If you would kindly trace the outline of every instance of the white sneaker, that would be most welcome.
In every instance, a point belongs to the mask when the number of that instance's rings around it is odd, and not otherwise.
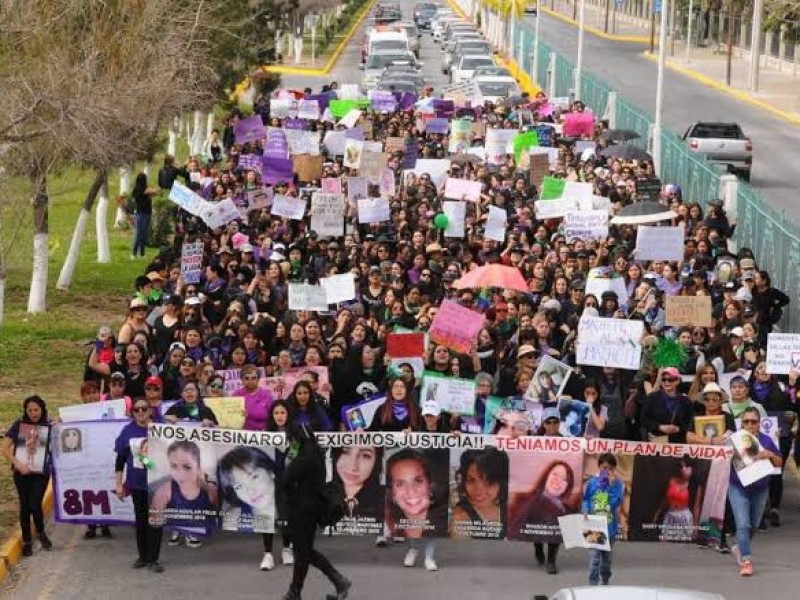
[[[187,547],[195,549],[202,547],[203,544],[201,540],[193,536],[186,535],[185,543]]]
[[[426,557],[424,561],[424,566],[427,571],[436,571],[438,570],[438,566],[435,560],[435,559]]]
[[[275,564],[273,556],[271,552],[265,552],[262,560],[260,564],[260,571],[270,571],[274,568]]]
[[[387,538],[384,536],[377,536],[375,542],[375,546],[381,548],[386,547],[387,542]]]
[[[392,538],[394,543],[404,543],[406,540],[406,538],[404,537],[396,536]]]
[[[168,541],[168,545],[171,546],[176,546],[180,544],[181,540],[181,534],[177,532],[173,532],[170,537]]]
[[[403,563],[405,567],[414,567],[417,559],[418,552],[415,548],[410,548],[405,555]]]
[[[285,565],[294,565],[294,559],[293,552],[292,548],[288,547],[284,547],[282,551],[282,563]]]

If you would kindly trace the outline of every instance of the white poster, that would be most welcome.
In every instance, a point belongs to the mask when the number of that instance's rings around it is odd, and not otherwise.
[[[339,124],[344,126],[348,129],[352,129],[356,124],[361,116],[362,112],[357,109],[351,109],[339,122]]]
[[[321,236],[332,236],[337,237],[343,235],[344,219],[344,197],[339,194],[330,194],[314,193],[312,197],[310,215],[311,215],[310,224],[311,229]]]
[[[294,220],[302,220],[305,212],[306,204],[305,199],[279,194],[274,194],[273,201],[270,214]]]
[[[565,549],[578,548],[594,549],[611,551],[607,518],[601,515],[571,514],[557,518],[562,536]]]
[[[548,404],[556,403],[561,395],[573,370],[566,364],[548,355],[543,355],[540,360],[529,386],[524,395],[525,399],[535,403]]]
[[[763,448],[756,437],[747,431],[739,430],[728,438],[734,450],[732,465],[742,484],[746,487],[757,481],[773,474],[773,466],[770,460],[755,458]]]
[[[318,101],[316,100],[301,99],[298,104],[298,119],[318,120],[321,116],[320,107]]]
[[[570,211],[564,214],[565,224],[564,234],[566,239],[570,241],[576,238],[583,240],[594,239],[603,239],[608,237],[608,212],[603,210],[591,210],[589,211]]]
[[[576,364],[604,367],[614,367],[624,369],[638,370],[641,365],[641,341],[644,331],[643,322],[623,319],[583,316],[579,323],[576,345],[577,355]]]
[[[476,202],[480,201],[480,196],[482,188],[482,182],[456,178],[448,177],[446,181],[444,196],[451,199],[458,200],[466,200]]]
[[[362,176],[355,177],[349,177],[347,180],[347,196],[349,200],[357,200],[361,198],[366,198],[368,195],[368,182],[366,177]]]
[[[116,496],[114,444],[122,429],[128,424],[127,420],[108,420],[102,421],[59,423],[53,426],[51,434],[51,454],[53,461],[53,485],[55,518],[57,522],[73,523],[133,525],[134,521],[133,504],[129,496],[121,500]],[[147,455],[147,437],[141,437],[136,445],[140,455]]]
[[[566,180],[562,199],[574,199],[578,204],[582,201],[591,201],[593,194],[593,185],[590,183],[586,183]]]
[[[441,410],[450,414],[473,415],[475,404],[475,392],[476,384],[474,380],[449,377],[442,377],[430,374],[426,372],[423,376],[420,397],[420,406],[424,406],[426,402],[435,401]]]
[[[212,229],[223,227],[231,221],[236,220],[241,218],[239,211],[232,199],[227,198],[215,204],[209,203],[209,207],[200,215],[204,222]]]
[[[505,239],[507,227],[507,210],[491,205],[488,208],[488,215],[484,235],[486,239],[494,240],[503,243]]]
[[[124,420],[126,417],[126,403],[124,399],[119,399],[60,407],[59,410],[59,416],[62,422],[93,421],[97,420],[116,419]]]
[[[593,294],[599,303],[602,297],[602,294],[607,291],[611,291],[617,294],[617,298],[620,306],[626,306],[628,303],[628,293],[624,277],[606,278],[590,278],[586,280],[585,295]]]
[[[323,141],[323,145],[328,153],[333,156],[340,155],[344,155],[347,137],[346,136],[347,132],[342,130],[338,131],[330,131],[326,132]]]
[[[367,224],[391,221],[391,213],[390,204],[388,198],[364,198],[358,200],[358,219],[360,224]]]
[[[320,312],[324,312],[328,310],[327,298],[323,289],[320,285],[314,285],[303,282],[288,282],[288,306],[289,310],[304,310]]]
[[[343,167],[357,169],[360,167],[361,163],[363,148],[363,141],[347,138],[345,142]]]
[[[404,171],[404,178],[407,178],[409,173],[413,173],[418,177],[423,174],[429,174],[433,183],[437,188],[444,182],[447,177],[447,172],[450,168],[450,161],[446,159],[424,159],[418,158],[413,169],[408,169]]]
[[[444,232],[445,237],[456,238],[461,238],[465,237],[466,202],[460,201],[445,201],[442,205],[442,211],[448,218],[448,224]]]
[[[644,261],[649,260],[672,261],[682,261],[684,256],[684,229],[679,226],[665,226],[661,227],[655,226],[639,225],[637,229],[637,240],[635,252],[636,260]]]
[[[337,304],[349,301],[355,299],[356,295],[355,281],[352,273],[348,272],[343,274],[333,275],[320,279],[320,284],[324,291],[326,298],[327,304]]]
[[[574,211],[578,209],[577,201],[573,198],[560,198],[548,200],[535,200],[534,207],[537,219],[551,219],[564,217],[567,212]]]
[[[792,333],[769,333],[768,336],[766,360],[767,362],[767,372],[771,374],[787,374],[792,370],[800,370],[800,334]]]
[[[200,282],[203,272],[204,244],[202,241],[187,243],[182,245],[181,258],[181,273],[184,284],[195,284]]]

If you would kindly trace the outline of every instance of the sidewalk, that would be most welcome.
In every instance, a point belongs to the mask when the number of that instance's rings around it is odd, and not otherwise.
[[[755,94],[747,89],[750,53],[734,47],[731,72],[731,86],[726,85],[726,60],[725,48],[718,49],[716,45],[705,47],[691,47],[688,64],[686,60],[686,48],[683,40],[676,39],[673,46],[668,40],[667,53],[667,67],[703,84],[721,91],[800,126],[800,69],[785,68],[778,70],[774,65],[766,65],[762,56],[759,91]],[[644,46],[646,59],[657,61],[658,21],[656,25],[656,52],[652,57],[649,52],[650,21],[628,15],[617,14],[617,27],[614,31],[612,15],[609,16],[609,33],[605,34],[605,8],[586,2],[584,18],[587,32],[602,38],[620,42],[639,42]],[[541,2],[541,12],[577,26],[573,18],[574,3],[567,0],[554,0],[551,11],[549,3]]]

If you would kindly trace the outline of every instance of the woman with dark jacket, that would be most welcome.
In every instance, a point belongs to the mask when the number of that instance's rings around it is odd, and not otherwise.
[[[306,424],[292,424],[287,433],[289,463],[284,472],[282,484],[288,524],[288,533],[294,549],[294,565],[291,585],[283,600],[301,600],[301,594],[309,565],[315,566],[334,584],[336,600],[344,600],[347,596],[352,583],[335,569],[325,556],[313,549],[320,506],[320,493],[324,485],[326,470],[324,453],[317,443],[314,433]]]
[[[378,408],[368,429],[370,431],[402,431],[407,429],[416,430],[421,426],[422,420],[419,409],[413,399],[413,391],[408,383],[402,377],[390,381],[386,399],[382,405]]]

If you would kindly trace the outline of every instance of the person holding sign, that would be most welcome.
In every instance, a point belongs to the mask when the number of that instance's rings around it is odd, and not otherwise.
[[[736,526],[736,545],[731,549],[739,566],[740,576],[752,576],[753,566],[751,544],[752,538],[764,513],[769,493],[769,477],[764,477],[746,486],[742,484],[737,472],[741,467],[736,465],[738,460],[741,464],[742,458],[736,453],[733,458],[734,464],[730,471],[728,495]],[[760,448],[754,460],[769,460],[774,467],[781,468],[783,463],[779,450],[775,446],[769,436],[760,432],[761,415],[755,407],[748,407],[741,414],[742,428],[753,436],[757,438]]]
[[[123,428],[115,442],[116,464],[115,462],[116,494],[121,501],[130,494],[134,505],[136,538],[138,557],[132,566],[136,569],[147,567],[154,573],[162,573],[163,567],[159,561],[160,549],[163,530],[161,526],[151,525],[149,518],[149,510],[147,476],[147,469],[153,465],[147,456],[145,443],[148,433],[148,427],[152,419],[152,410],[145,398],[138,398],[134,401],[132,410],[133,420]]]
[[[7,430],[2,449],[3,454],[12,466],[14,483],[17,490],[19,505],[19,521],[22,534],[22,555],[28,557],[32,555],[32,543],[31,520],[32,518],[42,549],[48,550],[52,549],[52,543],[46,534],[42,504],[50,478],[50,468],[46,445],[42,450],[45,454],[42,469],[37,469],[31,464],[35,462],[22,457],[35,457],[39,450],[40,427],[49,431],[50,424],[45,401],[37,395],[26,397],[23,403],[23,414]]]
[[[612,548],[618,534],[619,524],[619,512],[623,502],[625,489],[622,481],[616,475],[617,463],[616,457],[610,453],[603,453],[598,458],[598,466],[599,472],[586,483],[582,504],[582,512],[586,516],[591,514],[605,516],[608,524],[609,541]],[[612,563],[612,550],[606,551],[595,549],[590,549],[589,576],[589,585],[597,586],[602,580],[602,585],[608,585],[612,575],[611,567]]]

